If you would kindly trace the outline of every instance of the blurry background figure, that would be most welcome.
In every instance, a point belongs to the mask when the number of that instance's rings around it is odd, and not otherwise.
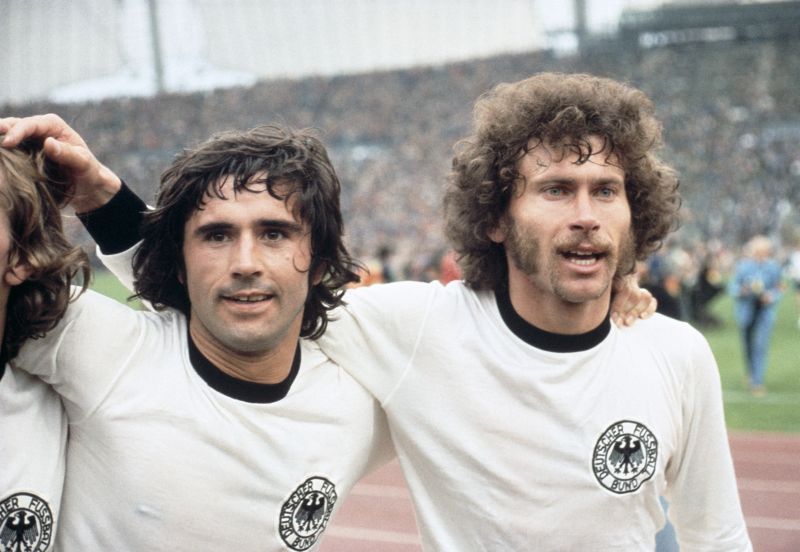
[[[721,257],[722,245],[716,240],[711,240],[707,243],[700,241],[695,244],[692,251],[692,263],[695,268],[693,282],[688,292],[690,321],[697,327],[706,328],[715,328],[720,326],[721,322],[710,310],[711,302],[725,290],[723,279],[723,270]]]
[[[795,303],[798,315],[798,329],[800,329],[800,235],[795,240],[794,246],[787,260],[786,272],[794,290],[795,299]]]
[[[380,265],[382,281],[387,283],[397,280],[392,264],[392,257],[394,253],[393,249],[389,246],[384,245],[378,250],[377,257]]]
[[[736,264],[733,275],[729,283],[729,292],[735,299],[734,312],[737,323],[740,327],[747,370],[748,384],[753,395],[762,397],[765,393],[764,380],[766,371],[768,347],[775,319],[776,307],[782,294],[781,264],[773,258],[773,249],[771,240],[765,236],[759,235],[751,239],[744,248],[744,256]]]
[[[645,262],[641,262],[637,264],[640,286],[649,289],[658,302],[657,312],[678,320],[689,321],[689,295],[688,288],[692,270],[692,262],[687,253],[679,246],[672,244],[655,253]]]
[[[671,291],[665,277],[666,267],[665,259],[663,254],[655,254],[646,261],[637,261],[637,273],[640,286],[647,289],[651,292],[658,303],[657,312],[676,319],[681,319],[680,305],[678,299],[674,294],[674,284]]]

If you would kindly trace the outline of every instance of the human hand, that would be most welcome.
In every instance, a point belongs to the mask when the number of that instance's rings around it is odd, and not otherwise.
[[[639,287],[635,276],[630,275],[620,279],[615,279],[611,307],[611,319],[619,326],[630,326],[635,323],[637,319],[646,319],[656,312],[657,302],[649,291]]]
[[[109,201],[121,188],[121,180],[115,174],[96,159],[81,136],[56,114],[47,114],[22,118],[10,117],[0,119],[0,134],[6,134],[0,142],[1,147],[12,148],[27,140],[42,141],[42,148],[47,158],[58,164],[63,173],[69,178],[74,189],[70,204],[79,214],[99,208]]]

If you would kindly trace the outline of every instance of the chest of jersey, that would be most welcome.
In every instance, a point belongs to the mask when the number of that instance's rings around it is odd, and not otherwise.
[[[557,548],[567,542],[586,549],[608,550],[602,542],[626,543],[627,549],[647,548],[662,519],[658,498],[664,491],[666,469],[676,449],[681,431],[680,381],[670,364],[641,348],[616,340],[581,353],[557,354],[532,349],[506,334],[466,339],[445,348],[438,343],[426,349],[425,343],[415,358],[426,359],[408,373],[386,407],[400,455],[408,457],[407,470],[415,471],[414,464],[437,464],[436,478],[418,471],[420,492],[429,496],[431,504],[446,496],[451,510],[473,520],[475,510],[491,522],[476,529],[484,543],[488,533],[497,532],[495,542],[523,549],[533,543]],[[570,527],[570,538],[554,533],[553,527]],[[606,535],[608,541],[598,540],[598,534]]]
[[[93,542],[102,549],[127,550],[314,550],[339,500],[362,475],[370,459],[378,413],[373,400],[357,385],[330,363],[302,366],[289,394],[277,403],[255,404],[236,400],[212,390],[183,362],[181,354],[165,354],[152,362],[136,362],[123,372],[95,413],[72,427],[65,515],[61,539],[64,549],[78,549],[78,545]],[[86,506],[91,503],[97,511],[87,517]]]

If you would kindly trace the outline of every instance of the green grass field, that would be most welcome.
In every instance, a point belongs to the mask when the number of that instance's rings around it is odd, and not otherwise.
[[[704,330],[719,364],[725,401],[726,417],[729,428],[737,430],[800,432],[800,330],[797,325],[797,314],[792,295],[789,291],[784,297],[779,308],[779,315],[772,341],[768,372],[766,378],[767,396],[759,398],[752,397],[747,390],[743,380],[744,370],[741,345],[737,328],[733,320],[731,299],[726,296],[719,297],[710,310],[724,322],[719,329]],[[108,272],[96,271],[92,287],[98,291],[123,302],[129,294]]]

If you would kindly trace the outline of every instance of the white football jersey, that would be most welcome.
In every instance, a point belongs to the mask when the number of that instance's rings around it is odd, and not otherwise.
[[[58,395],[47,385],[36,377],[6,365],[0,381],[0,550],[27,550],[42,552],[53,550],[65,471],[67,428],[66,416]]]
[[[57,544],[59,550],[170,551],[226,550],[247,551],[302,551],[315,549],[332,515],[358,479],[392,455],[384,416],[376,402],[353,378],[327,359],[312,341],[301,340],[292,372],[285,382],[271,386],[232,378],[209,363],[190,342],[186,317],[174,310],[157,313],[136,311],[93,292],[86,292],[70,306],[63,321],[43,339],[28,342],[13,363],[50,383],[62,398],[70,424],[67,467]]]
[[[397,283],[357,289],[346,293],[347,304],[320,342],[321,349],[371,391],[386,411],[399,458],[412,494],[425,549],[439,552],[557,550],[653,550],[655,535],[665,522],[659,496],[670,500],[670,516],[683,549],[733,551],[751,549],[741,511],[727,439],[717,366],[706,340],[689,325],[658,315],[621,330],[607,321],[593,332],[572,336],[550,334],[528,324],[514,312],[507,294],[471,291],[461,281],[448,284]]]

